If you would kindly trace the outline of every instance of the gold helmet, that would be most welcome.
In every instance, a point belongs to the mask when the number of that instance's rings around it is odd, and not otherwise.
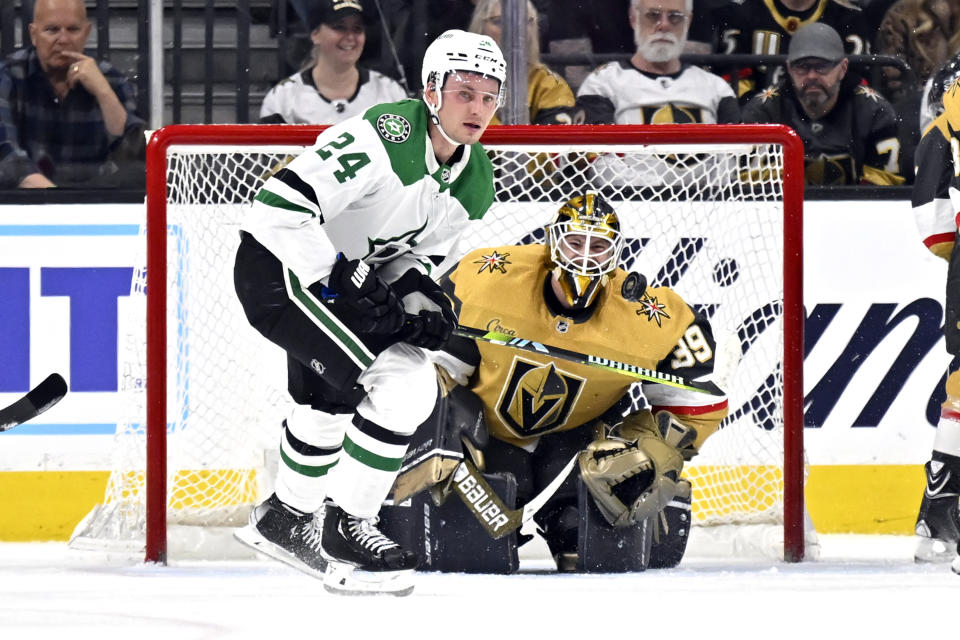
[[[611,206],[598,194],[586,193],[571,198],[560,208],[554,221],[546,226],[547,241],[550,251],[550,264],[565,296],[567,304],[574,309],[586,308],[592,303],[601,287],[605,285],[609,278],[608,274],[615,270],[624,244],[618,217]]]
[[[960,131],[960,77],[949,86],[945,90],[942,96],[943,111],[946,116],[947,122],[950,128],[955,132]]]

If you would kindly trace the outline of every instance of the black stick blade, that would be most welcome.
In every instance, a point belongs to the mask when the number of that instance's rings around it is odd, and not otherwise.
[[[52,407],[64,397],[68,390],[65,380],[58,373],[53,373],[44,380],[22,398],[9,406],[0,410],[0,433],[36,417]]]

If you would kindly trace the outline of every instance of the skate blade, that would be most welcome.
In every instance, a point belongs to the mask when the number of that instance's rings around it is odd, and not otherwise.
[[[917,536],[917,543],[915,551],[914,559],[916,563],[948,563],[956,557],[956,543],[928,537]]]
[[[345,563],[329,561],[324,579],[324,588],[331,593],[346,595],[379,595],[408,596],[414,591],[413,578],[413,570],[374,572],[358,570],[353,566]]]
[[[234,531],[234,538],[243,544],[266,556],[284,563],[317,579],[323,579],[326,571],[326,566],[318,569],[310,566],[281,547],[264,538],[254,525],[249,524]]]

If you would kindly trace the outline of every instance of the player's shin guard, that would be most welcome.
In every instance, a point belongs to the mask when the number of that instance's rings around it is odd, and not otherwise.
[[[395,433],[359,416],[355,415],[344,437],[342,454],[338,464],[329,475],[328,497],[351,515],[363,518],[371,518],[376,516],[395,479],[403,460],[411,435]]]
[[[323,503],[326,493],[327,474],[336,465],[341,454],[341,446],[346,428],[350,424],[351,414],[327,414],[312,410],[308,407],[298,405],[285,422],[280,448],[280,459],[276,481],[276,495],[283,502],[305,513],[312,513],[318,510]]]

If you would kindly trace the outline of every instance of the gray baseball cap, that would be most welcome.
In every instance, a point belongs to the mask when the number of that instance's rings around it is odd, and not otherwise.
[[[844,58],[845,54],[842,41],[836,30],[823,22],[816,22],[803,27],[794,33],[790,41],[788,51],[788,62],[793,62],[805,58],[817,58],[833,62],[838,62]]]

